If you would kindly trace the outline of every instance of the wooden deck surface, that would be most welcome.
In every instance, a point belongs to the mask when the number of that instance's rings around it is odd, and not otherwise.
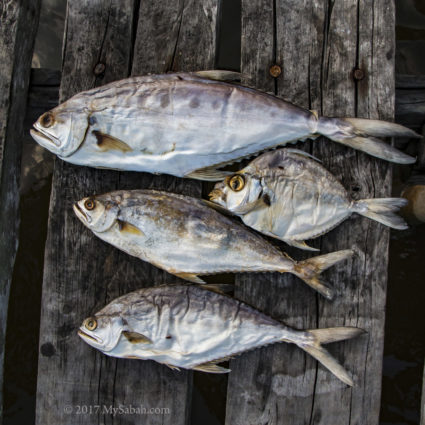
[[[7,314],[11,280],[17,247],[19,220],[19,183],[22,133],[31,65],[31,60],[38,23],[40,0],[26,0],[22,1],[8,0],[1,0],[0,5],[0,15],[1,19],[0,32],[0,424],[2,423],[3,413],[3,369]]]
[[[172,371],[156,363],[109,358],[80,341],[76,332],[82,320],[119,295],[144,286],[178,281],[175,277],[127,255],[96,238],[76,219],[71,204],[84,196],[116,189],[157,188],[197,196],[202,195],[200,182],[138,173],[123,173],[78,167],[56,160],[52,193],[44,272],[37,401],[37,424],[186,424],[190,418],[192,373]],[[369,334],[351,341],[333,344],[329,349],[354,376],[357,386],[349,389],[297,347],[281,344],[248,353],[231,361],[226,416],[226,424],[377,424],[379,414],[388,241],[388,229],[369,220],[355,217],[314,243],[325,253],[352,247],[356,253],[355,258],[330,270],[325,276],[337,290],[337,299],[327,302],[294,277],[274,274],[238,275],[235,295],[296,328],[311,328],[337,326],[360,326]],[[391,119],[393,115],[394,8],[392,2],[340,1],[242,0],[242,70],[254,87],[273,92],[294,103],[330,116],[353,116]],[[74,0],[68,4],[61,90],[61,102],[80,91],[131,75],[215,68],[217,25],[220,0],[142,1],[138,0]],[[325,166],[340,178],[355,199],[389,195],[391,174],[389,165],[326,140],[306,143],[303,147],[323,160]],[[162,413],[139,416],[113,414],[95,408],[119,405],[166,409]],[[274,79],[269,73],[270,65],[281,65],[282,74]],[[297,259],[306,258],[306,253],[281,246]],[[353,80],[354,68],[362,69],[365,76],[360,80]]]

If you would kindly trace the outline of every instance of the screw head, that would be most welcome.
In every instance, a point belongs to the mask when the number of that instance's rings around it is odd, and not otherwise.
[[[363,80],[365,76],[365,72],[362,69],[358,68],[353,71],[353,75],[354,79],[358,81]]]
[[[101,75],[105,72],[106,66],[104,63],[99,63],[97,64],[96,64],[93,71],[96,76],[100,76]]]
[[[271,76],[275,78],[279,77],[281,75],[282,71],[280,66],[276,64],[274,65],[272,65],[269,70]]]

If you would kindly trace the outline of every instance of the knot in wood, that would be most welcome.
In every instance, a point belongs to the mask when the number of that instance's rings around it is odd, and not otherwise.
[[[95,75],[95,76],[99,76],[103,74],[105,72],[106,66],[105,64],[100,62],[96,64],[93,71]]]
[[[357,81],[363,80],[365,76],[365,72],[361,69],[359,68],[355,68],[353,72],[353,78]]]
[[[282,71],[280,66],[276,64],[274,65],[272,65],[269,70],[271,76],[275,78],[276,78],[281,75],[281,73]]]

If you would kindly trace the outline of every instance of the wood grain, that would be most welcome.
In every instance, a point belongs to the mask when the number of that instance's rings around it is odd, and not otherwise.
[[[324,275],[338,294],[333,303],[324,299],[293,277],[284,275],[238,276],[235,295],[291,326],[303,329],[336,326],[357,326],[366,329],[368,334],[351,341],[336,343],[328,348],[353,376],[357,386],[349,388],[296,346],[281,344],[255,351],[231,361],[227,403],[226,424],[233,424],[378,424],[379,414],[388,252],[388,230],[378,224],[359,217],[353,217],[319,240],[312,242],[325,253],[341,249],[353,248],[356,254],[353,259],[330,269]],[[318,110],[320,114],[330,116],[356,116],[392,120],[394,109],[394,7],[393,2],[353,0],[333,2],[324,1],[258,0],[254,1],[242,0],[242,73],[254,78],[257,88],[268,90],[272,87],[278,95],[300,106]],[[338,145],[328,140],[318,140],[296,146],[308,150],[323,161],[324,165],[339,178],[355,199],[390,195],[391,168],[387,163]],[[282,67],[282,74],[274,81],[267,71],[274,62]],[[353,71],[356,67],[365,71],[365,79],[358,81],[353,80]],[[297,259],[305,258],[305,252],[290,250],[282,244],[282,248]],[[265,15],[257,19],[256,10]]]
[[[186,371],[178,372],[153,362],[110,358],[93,349],[79,339],[76,332],[84,318],[91,315],[118,296],[141,287],[177,281],[173,276],[126,254],[101,241],[82,225],[72,211],[72,203],[84,196],[119,189],[154,188],[201,196],[201,183],[167,176],[156,176],[140,173],[123,173],[78,167],[56,160],[54,174],[44,272],[37,399],[37,424],[104,424],[116,422],[123,424],[186,424],[190,416],[190,407],[192,374]],[[218,2],[213,0],[171,2],[100,0],[78,1],[68,2],[61,93],[61,101],[80,91],[128,76],[150,72],[162,73],[172,69],[190,70],[213,67],[215,59],[215,31]],[[79,406],[119,407],[121,406],[169,409],[157,414],[115,416],[102,410],[92,414],[77,414]],[[103,75],[93,75],[98,63],[106,65]],[[202,34],[195,36],[201,23],[203,27]]]
[[[0,5],[0,17],[1,21],[0,30],[0,424],[3,417],[3,371],[6,324],[11,280],[17,247],[19,220],[18,208],[19,204],[19,186],[21,142],[31,64],[35,38],[38,26],[40,0],[19,1],[15,0],[1,0]]]

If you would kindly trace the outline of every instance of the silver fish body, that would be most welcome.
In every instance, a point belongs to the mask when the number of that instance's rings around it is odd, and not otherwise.
[[[220,166],[272,147],[324,134],[334,140],[365,150],[371,143],[376,151],[370,153],[392,161],[408,163],[414,160],[384,143],[365,138],[369,142],[359,141],[361,134],[376,131],[381,135],[416,135],[412,131],[398,125],[379,121],[325,118],[318,118],[316,114],[271,95],[241,86],[205,78],[196,73],[182,73],[128,78],[80,93],[40,117],[35,124],[31,134],[37,142],[63,159],[74,164],[96,167],[169,174],[181,177],[190,177],[207,180],[218,180],[226,176],[225,172],[217,170]]]
[[[197,276],[225,272],[247,272],[276,271],[293,273],[330,299],[333,291],[317,278],[321,271],[352,255],[352,251],[348,250],[340,251],[298,262],[292,260],[261,237],[240,224],[209,207],[203,200],[170,193],[146,190],[134,190],[132,191],[117,191],[106,194],[82,199],[74,205],[74,210],[79,219],[101,239],[128,253],[187,280],[199,283],[204,282]]]
[[[79,334],[84,341],[110,356],[124,358],[149,359],[166,364],[173,368],[184,368],[216,373],[230,372],[216,364],[249,350],[269,344],[283,341],[296,344],[308,352],[320,361],[342,380],[350,385],[354,384],[347,373],[320,344],[354,337],[364,331],[350,327],[303,331],[294,330],[239,301],[224,295],[194,286],[161,286],[142,289],[128,294],[116,299],[93,316],[85,320],[79,330]]]
[[[291,245],[310,250],[303,240],[317,237],[332,229],[355,212],[397,229],[403,229],[407,227],[403,219],[393,213],[406,204],[406,200],[399,198],[383,198],[354,201],[340,182],[317,161],[304,152],[291,149],[281,149],[260,155],[241,171],[217,184],[209,196],[211,200],[226,208],[234,214],[240,216],[245,224],[267,235],[282,240]]]

